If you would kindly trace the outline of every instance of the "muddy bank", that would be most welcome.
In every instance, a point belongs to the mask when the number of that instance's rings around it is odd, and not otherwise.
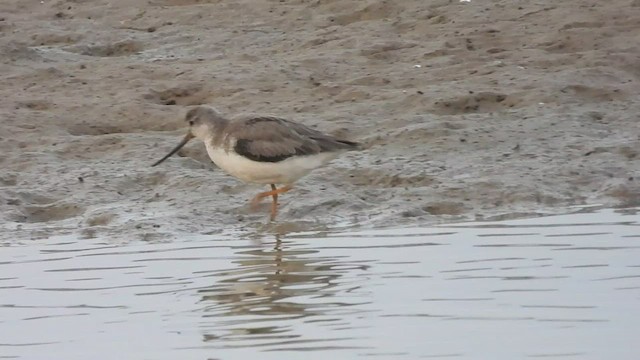
[[[182,117],[189,105],[211,104],[228,114],[247,112],[283,116],[366,144],[364,152],[348,154],[302,180],[294,191],[282,197],[281,220],[294,228],[349,225],[386,226],[556,212],[578,205],[637,205],[640,201],[639,59],[638,1],[502,1],[484,2],[430,1],[191,1],[187,0],[47,1],[4,0],[0,6],[0,72],[4,81],[0,91],[0,205],[3,239],[40,237],[60,233],[160,241],[181,232],[214,232],[260,227],[269,216],[248,211],[248,199],[263,188],[239,183],[210,164],[201,144],[193,144],[157,169],[148,166],[176,144],[182,134]]]

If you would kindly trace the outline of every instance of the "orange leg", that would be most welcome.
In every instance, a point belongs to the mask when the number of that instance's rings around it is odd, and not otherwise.
[[[277,213],[277,202],[278,194],[287,192],[287,191],[291,190],[292,186],[290,185],[285,185],[278,190],[274,184],[271,184],[272,191],[262,192],[258,194],[252,199],[251,204],[251,208],[255,210],[258,206],[259,203],[263,198],[271,196],[273,197],[273,201],[271,211],[271,219],[274,220]]]

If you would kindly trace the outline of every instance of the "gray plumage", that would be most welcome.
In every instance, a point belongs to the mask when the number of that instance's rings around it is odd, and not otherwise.
[[[199,122],[206,121],[208,126],[212,126],[215,134],[213,141],[215,146],[221,146],[227,151],[233,149],[237,154],[254,161],[265,162],[278,162],[294,156],[302,156],[313,155],[325,152],[337,152],[358,149],[359,143],[339,139],[298,123],[278,117],[268,116],[244,116],[229,120],[225,118],[212,108],[201,106],[190,110],[187,114],[186,120],[192,126],[197,126]]]

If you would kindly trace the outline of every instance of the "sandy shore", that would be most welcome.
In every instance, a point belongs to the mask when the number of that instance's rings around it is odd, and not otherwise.
[[[182,117],[189,105],[212,104],[226,114],[257,113],[286,117],[365,144],[365,151],[350,153],[299,182],[296,190],[282,197],[281,226],[298,229],[340,226],[403,226],[455,220],[561,212],[580,205],[626,206],[640,204],[640,127],[638,94],[640,90],[640,0],[586,1],[352,1],[93,0],[89,1],[5,0],[0,3],[0,200],[1,242],[62,234],[129,240],[163,241],[185,232],[212,233],[256,228],[267,222],[267,212],[250,213],[247,200],[264,188],[241,184],[209,163],[201,143],[192,143],[180,155],[153,169],[149,165],[171,149],[184,133]]]

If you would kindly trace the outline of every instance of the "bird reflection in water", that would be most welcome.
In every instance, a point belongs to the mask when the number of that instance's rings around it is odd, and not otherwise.
[[[364,277],[353,277],[354,272],[367,271],[369,266],[362,262],[345,263],[336,258],[317,256],[318,250],[297,248],[295,242],[283,242],[280,235],[276,235],[273,246],[266,244],[237,252],[238,260],[234,261],[235,268],[216,272],[214,276],[219,278],[215,285],[200,291],[205,306],[203,319],[204,341],[209,343],[226,340],[216,346],[225,347],[243,346],[238,342],[284,341],[310,341],[301,339],[302,334],[296,334],[291,325],[317,323],[326,326],[345,326],[340,315],[346,312],[351,312],[350,308],[367,302],[359,292],[359,284]],[[348,279],[342,277],[349,273]]]

